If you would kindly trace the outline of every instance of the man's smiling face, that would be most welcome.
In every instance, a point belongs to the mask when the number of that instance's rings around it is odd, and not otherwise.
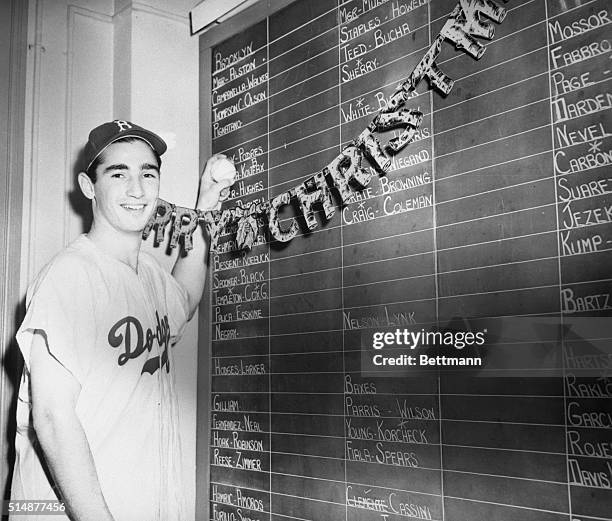
[[[96,181],[93,186],[94,192],[93,217],[95,225],[109,226],[120,232],[141,233],[154,210],[159,191],[159,182],[160,174],[157,160],[150,146],[143,140],[136,139],[128,142],[122,141],[113,143],[106,148],[102,154],[102,160],[96,169]]]

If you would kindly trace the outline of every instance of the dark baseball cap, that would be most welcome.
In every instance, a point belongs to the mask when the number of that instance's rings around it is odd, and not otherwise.
[[[112,143],[120,139],[130,137],[138,138],[143,140],[155,151],[161,156],[167,150],[167,146],[163,139],[154,133],[128,121],[122,120],[115,120],[100,125],[92,130],[89,135],[89,138],[84,150],[83,160],[84,170],[88,170],[91,165],[98,156]]]

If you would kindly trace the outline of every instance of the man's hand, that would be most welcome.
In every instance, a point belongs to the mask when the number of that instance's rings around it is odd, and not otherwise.
[[[216,210],[220,209],[222,203],[229,195],[229,188],[234,184],[236,176],[236,169],[232,161],[222,154],[216,154],[207,161],[205,168],[200,178],[199,193],[196,208],[200,210]]]
[[[196,208],[203,211],[218,210],[223,200],[228,199],[229,189],[233,184],[236,176],[236,170],[232,161],[222,154],[218,154],[211,157],[207,162],[200,179],[198,196]],[[205,284],[207,245],[204,238],[204,233],[195,233],[193,237],[193,248],[188,255],[179,256],[172,273],[175,278],[188,294],[189,302],[189,319],[193,315],[200,301]]]

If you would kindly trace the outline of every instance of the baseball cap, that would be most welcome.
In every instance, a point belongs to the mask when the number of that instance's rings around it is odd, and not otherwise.
[[[83,158],[84,171],[88,170],[91,165],[98,156],[113,142],[123,138],[132,137],[138,138],[143,140],[154,150],[161,156],[167,150],[167,146],[163,139],[154,133],[128,121],[122,120],[115,120],[110,122],[104,123],[95,128],[90,132],[87,144],[85,146]]]

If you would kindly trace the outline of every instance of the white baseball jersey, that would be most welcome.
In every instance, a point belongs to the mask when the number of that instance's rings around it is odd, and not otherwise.
[[[16,460],[12,486],[12,499],[57,499],[56,495],[42,465],[32,423],[28,373],[31,343],[34,334],[44,334],[50,354],[76,377],[81,386],[76,412],[88,439],[104,497],[116,521],[178,521],[184,519],[184,509],[178,412],[174,385],[172,347],[187,321],[188,301],[186,292],[148,253],[140,252],[137,271],[99,250],[86,235],[82,235],[51,261],[42,271],[28,290],[26,317],[16,336],[25,361],[17,411]],[[27,521],[28,516],[14,516],[16,521]],[[41,521],[46,518],[36,514],[31,520]],[[54,514],[49,520],[58,521],[63,518]]]

